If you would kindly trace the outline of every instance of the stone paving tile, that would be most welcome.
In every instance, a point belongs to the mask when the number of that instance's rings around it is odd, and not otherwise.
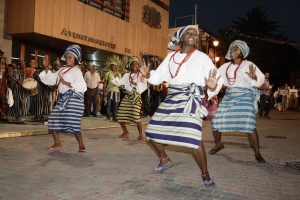
[[[129,127],[130,139],[125,142],[116,137],[121,133],[121,128],[116,128],[88,131],[83,133],[85,143],[88,151],[83,155],[76,153],[78,148],[77,143],[73,136],[62,135],[63,150],[59,152],[49,152],[45,149],[52,144],[52,139],[50,135],[43,135],[28,137],[0,139],[0,199],[26,200],[31,199],[60,199],[64,200],[83,199],[104,199],[130,200],[185,199],[189,200],[204,199],[232,200],[251,199],[271,200],[276,199],[300,199],[300,171],[283,166],[284,162],[300,160],[299,136],[300,122],[300,114],[293,113],[285,116],[280,113],[274,113],[273,120],[258,120],[258,128],[262,146],[261,150],[269,164],[258,164],[254,159],[253,153],[248,144],[247,137],[236,135],[224,135],[225,148],[214,156],[208,155],[208,165],[211,176],[216,183],[216,188],[208,189],[203,186],[199,170],[189,150],[170,146],[166,147],[168,155],[177,164],[162,174],[152,174],[152,170],[158,163],[158,159],[146,144],[136,141],[137,131],[135,127]],[[210,126],[206,124],[204,128],[204,143],[207,150],[213,147],[213,140]],[[288,139],[267,139],[266,135],[284,135]],[[299,120],[282,120],[282,118],[290,118]]]

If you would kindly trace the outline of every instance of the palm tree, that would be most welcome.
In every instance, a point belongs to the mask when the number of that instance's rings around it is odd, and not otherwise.
[[[295,56],[286,56],[291,54],[296,50],[291,46],[285,45],[281,42],[286,42],[287,40],[279,31],[280,27],[279,22],[275,21],[269,20],[265,10],[260,7],[253,7],[246,13],[246,17],[239,17],[235,20],[232,21],[232,26],[220,30],[220,38],[224,46],[223,51],[224,56],[230,43],[237,38],[247,42],[251,50],[250,55],[248,59],[254,62],[264,72],[271,72],[271,82],[279,84],[282,82],[287,82],[292,69],[299,65],[299,50],[298,55],[292,54]]]
[[[260,7],[252,7],[251,10],[246,12],[246,18],[239,17],[235,20],[233,20],[233,28],[237,29],[238,32],[252,36],[262,38],[283,39],[285,38],[280,34],[279,35],[279,30],[280,26],[278,22],[269,20],[265,10],[264,10]]]

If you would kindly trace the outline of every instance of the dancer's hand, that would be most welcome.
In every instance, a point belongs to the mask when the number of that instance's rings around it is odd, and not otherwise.
[[[150,74],[150,62],[147,63],[147,65],[145,61],[142,57],[140,60],[140,71],[144,77],[149,78]]]
[[[244,72],[252,79],[257,80],[256,69],[256,67],[252,64],[250,64],[249,67],[249,72]]]
[[[220,78],[220,75],[217,79],[216,77],[217,73],[217,69],[212,69],[211,71],[210,69],[209,76],[207,79],[205,76],[205,80],[207,88],[211,90],[212,91],[214,91],[217,87],[217,83]]]

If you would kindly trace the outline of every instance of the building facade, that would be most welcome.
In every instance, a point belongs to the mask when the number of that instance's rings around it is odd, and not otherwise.
[[[5,0],[0,0],[5,6],[6,11],[5,24],[5,30],[8,35],[12,37],[12,50],[11,56],[16,59],[28,61],[33,58],[39,62],[39,55],[50,54],[52,60],[61,55],[66,47],[71,44],[78,44],[82,47],[84,58],[87,62],[93,62],[99,65],[103,64],[106,58],[112,54],[132,56],[149,55],[157,57],[164,57],[167,52],[168,34],[169,14],[168,10],[169,0]]]

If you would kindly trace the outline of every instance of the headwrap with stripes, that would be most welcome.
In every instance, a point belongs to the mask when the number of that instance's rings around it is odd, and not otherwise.
[[[168,48],[170,48],[176,45],[178,45],[178,44],[180,41],[180,39],[185,32],[190,28],[193,28],[197,30],[197,31],[199,35],[198,26],[196,25],[187,25],[189,26],[185,26],[180,29],[179,30],[175,32],[170,41],[168,44]]]
[[[63,57],[62,55],[61,60],[65,61],[65,54],[70,53],[73,55],[74,55],[75,59],[79,62],[80,62],[82,58],[82,54],[80,46],[76,45],[71,45],[69,46],[68,46],[66,50],[64,52]]]

